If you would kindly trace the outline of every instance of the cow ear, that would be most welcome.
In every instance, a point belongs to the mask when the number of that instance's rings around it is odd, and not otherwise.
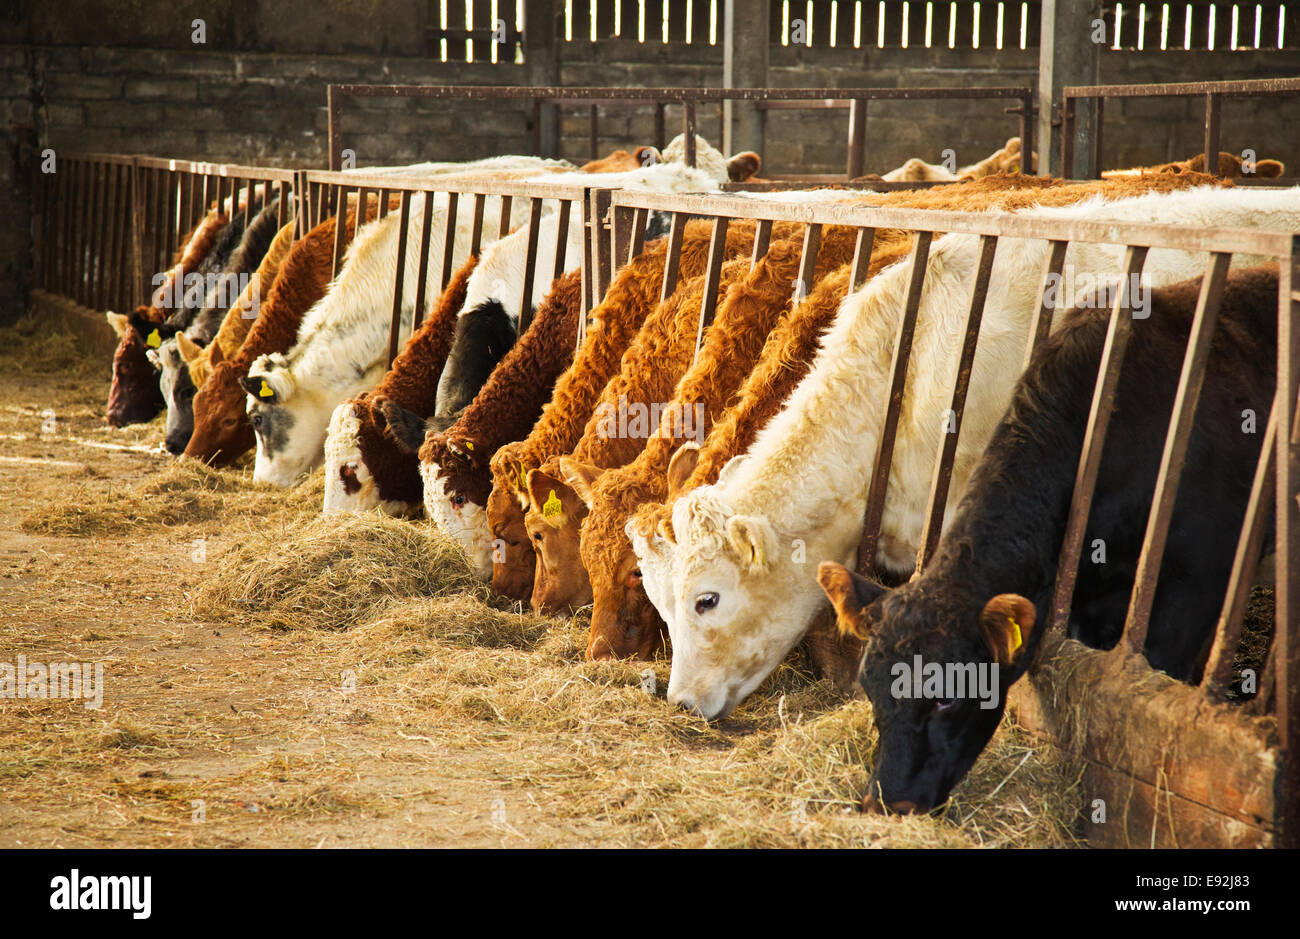
[[[757,174],[761,167],[761,158],[756,152],[746,151],[734,155],[728,159],[727,166],[729,179],[733,182],[742,182],[749,179]]]
[[[538,470],[533,470],[526,476],[531,509],[537,512],[546,524],[557,526],[562,524],[565,518],[574,512],[580,504],[575,494],[563,481],[548,473]]]
[[[739,559],[743,568],[752,573],[757,573],[766,569],[770,564],[776,549],[775,534],[767,520],[759,516],[736,515],[730,518],[726,524],[726,533],[729,544]]]
[[[177,345],[181,355],[185,362],[192,362],[199,358],[203,352],[203,348],[188,337],[184,332],[176,333]]]
[[[127,315],[108,311],[106,314],[106,320],[119,339],[125,336],[126,332],[130,327],[130,320]]]
[[[559,460],[560,471],[563,478],[577,495],[586,505],[589,510],[594,504],[594,486],[597,479],[605,472],[601,468],[565,457]]]
[[[385,397],[372,403],[387,425],[384,430],[403,452],[416,455],[425,441],[427,429],[425,419],[406,409]]]
[[[214,367],[224,361],[224,355],[222,349],[221,344],[214,339],[208,348],[208,359],[210,366]]]
[[[1270,159],[1260,160],[1255,163],[1255,170],[1254,175],[1263,178],[1279,178],[1283,176],[1285,172],[1285,164],[1279,161]]]
[[[866,609],[880,596],[887,592],[885,587],[854,572],[836,562],[824,561],[819,565],[817,579],[836,612],[838,628],[841,635],[850,634],[860,640],[866,640],[868,636],[865,614]]]
[[[667,471],[668,499],[674,499],[680,493],[694,471],[698,463],[700,452],[699,444],[692,442],[685,442],[672,455]]]
[[[1028,640],[1035,626],[1036,618],[1036,607],[1027,598],[1016,594],[1002,594],[992,598],[985,606],[980,618],[980,627],[996,662],[1004,666],[1011,666],[1022,660]]]
[[[244,375],[238,381],[244,390],[258,401],[274,404],[276,400],[276,395],[274,390],[263,376]]]

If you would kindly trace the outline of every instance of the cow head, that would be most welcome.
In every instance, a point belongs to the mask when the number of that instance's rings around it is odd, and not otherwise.
[[[153,322],[138,312],[128,315],[109,312],[106,319],[120,339],[114,354],[112,380],[105,416],[109,424],[116,427],[148,422],[163,409],[166,403],[159,387],[157,367],[148,359],[147,352],[160,346],[164,338],[163,330],[170,329],[163,324]]]
[[[420,452],[420,470],[424,485],[424,509],[443,532],[451,536],[464,550],[477,577],[485,581],[491,580],[493,572],[493,540],[486,513],[488,468],[485,443],[457,430],[457,425],[426,440]]]
[[[570,486],[549,468],[530,471],[527,477],[529,502],[524,521],[536,558],[531,607],[537,613],[567,612],[592,603],[590,582],[580,562],[580,528],[588,508]]]
[[[761,166],[761,157],[752,151],[744,151],[729,158],[725,156],[701,136],[696,135],[696,167],[706,173],[717,183],[742,182],[756,175]],[[642,167],[663,163],[686,163],[686,142],[684,134],[679,134],[661,150],[651,146],[641,146],[632,154],[637,166]]]
[[[193,400],[196,390],[181,348],[182,342],[195,346],[184,333],[178,333],[172,338],[167,340],[156,350],[149,350],[148,355],[160,372],[159,385],[167,406],[165,447],[171,454],[179,456],[184,452],[192,434],[194,425]]]
[[[424,438],[424,420],[386,398],[363,394],[339,404],[332,413],[324,445],[324,487],[323,513],[359,512],[377,508],[385,514],[403,517],[417,516],[422,506],[417,451]]]
[[[982,602],[945,590],[939,593],[919,579],[892,591],[831,561],[819,566],[818,580],[835,609],[840,630],[867,642],[858,678],[872,705],[879,738],[876,763],[863,805],[871,811],[929,812],[945,804],[953,787],[964,777],[995,732],[1005,707],[1007,689],[1026,669],[1036,643],[1036,609],[1030,600],[1015,594],[1001,594]],[[934,694],[917,695],[913,674],[918,662],[969,669],[970,665],[996,675],[996,702],[969,689],[959,696],[948,696],[952,689],[936,684]]]
[[[649,495],[649,490],[621,478],[621,474],[604,473],[588,489],[581,480],[572,480],[575,489],[588,505],[589,514],[581,529],[581,556],[592,585],[593,607],[587,656],[593,659],[634,657],[649,660],[663,645],[666,627],[645,584],[642,558],[648,558],[658,585],[664,584],[663,537],[655,538],[656,550],[649,550],[653,535],[644,534],[630,517]],[[698,461],[699,446],[693,443],[679,447],[670,460],[667,472],[667,494],[670,501],[680,493]]]
[[[220,361],[218,351],[214,349],[213,368],[207,380],[197,391],[193,399],[194,430],[185,450],[185,456],[218,466],[227,466],[255,445],[255,435],[246,415],[244,407],[246,395],[240,382],[245,373],[235,362]]]
[[[517,446],[509,444],[497,451],[491,461],[493,485],[485,508],[493,545],[492,587],[496,592],[521,602],[528,602],[533,594],[536,558],[525,522],[525,512],[529,503],[527,479],[528,469],[516,454]]]
[[[247,395],[246,412],[257,439],[254,481],[271,483],[284,487],[291,486],[322,463],[324,440],[334,405],[323,395],[299,388],[285,355],[274,353],[258,357],[240,383]]]

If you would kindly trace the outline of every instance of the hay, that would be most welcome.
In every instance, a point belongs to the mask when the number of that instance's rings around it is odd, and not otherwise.
[[[24,517],[20,527],[28,533],[85,537],[127,533],[143,526],[184,526],[210,522],[224,516],[297,514],[319,505],[323,484],[302,486],[287,493],[273,486],[254,484],[248,471],[216,469],[189,459],[167,464],[153,479],[123,490],[108,490],[90,483],[75,487],[64,501],[50,503]]]
[[[444,596],[461,591],[486,596],[486,590],[474,577],[460,548],[450,539],[425,524],[373,515],[317,517],[305,522],[280,523],[264,531],[222,559],[218,574],[198,592],[193,605],[194,614],[217,619],[237,619],[272,628],[345,629],[370,617],[382,605],[392,599]]]

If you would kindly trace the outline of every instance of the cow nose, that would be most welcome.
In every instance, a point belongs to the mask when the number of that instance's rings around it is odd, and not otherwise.
[[[919,805],[910,800],[896,800],[885,804],[872,792],[863,797],[863,811],[874,814],[893,814],[904,815],[916,813]]]
[[[179,456],[185,452],[185,445],[171,438],[165,439],[165,447],[168,452],[175,456]]]

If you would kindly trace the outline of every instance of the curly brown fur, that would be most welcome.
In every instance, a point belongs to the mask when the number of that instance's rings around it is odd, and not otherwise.
[[[486,504],[492,483],[489,461],[502,445],[522,438],[535,424],[543,406],[550,400],[556,379],[573,361],[581,307],[582,271],[577,268],[553,282],[552,287],[523,336],[507,354],[462,416],[448,430],[428,436],[418,455],[422,462],[437,464],[448,491],[459,493],[480,507]]]

